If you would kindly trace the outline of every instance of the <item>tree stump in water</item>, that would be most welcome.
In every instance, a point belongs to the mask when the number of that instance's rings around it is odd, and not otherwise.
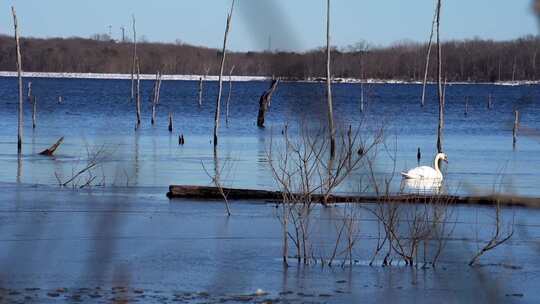
[[[56,143],[49,148],[39,153],[40,155],[51,156],[52,156],[61,144],[63,143],[64,137],[61,137]]]
[[[259,104],[259,110],[257,120],[257,126],[261,128],[264,128],[265,116],[265,114],[268,109],[268,105],[270,102],[273,94],[276,89],[279,82],[279,79],[274,79],[270,87],[266,92],[265,90],[264,94],[260,97]]]

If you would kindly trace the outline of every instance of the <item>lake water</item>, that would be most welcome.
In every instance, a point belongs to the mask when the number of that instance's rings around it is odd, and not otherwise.
[[[212,169],[213,160],[212,133],[217,82],[205,82],[203,107],[198,106],[198,82],[182,81],[163,81],[156,126],[150,125],[150,95],[154,81],[143,81],[143,116],[141,129],[135,133],[135,104],[129,100],[130,80],[40,79],[24,79],[33,82],[33,93],[38,99],[37,129],[31,129],[31,106],[26,102],[23,155],[19,179],[26,184],[57,184],[55,173],[65,178],[84,164],[87,147],[105,147],[109,158],[103,167],[105,184],[163,188],[171,184],[191,184],[208,185],[211,181],[203,168]],[[444,149],[451,159],[445,170],[447,177],[446,184],[453,193],[470,194],[492,192],[494,187],[500,191],[540,197],[540,107],[538,86],[479,85],[451,85],[447,87],[446,127],[444,133]],[[232,187],[276,188],[265,160],[271,138],[279,137],[286,123],[293,131],[300,123],[326,121],[325,89],[322,83],[281,83],[272,101],[264,131],[255,126],[259,97],[268,86],[266,82],[235,82],[233,86],[228,126],[223,115],[220,133],[219,157],[228,159],[224,185]],[[371,135],[374,129],[384,125],[388,151],[395,155],[397,172],[415,167],[417,147],[423,152],[422,164],[431,165],[435,152],[438,108],[435,87],[428,87],[426,107],[420,108],[421,85],[375,84],[365,86],[365,112],[360,111],[361,88],[359,84],[335,84],[334,89],[335,117],[339,126],[357,125],[362,121],[361,134]],[[0,183],[17,181],[17,91],[15,78],[0,78],[0,163]],[[62,136],[66,139],[54,158],[35,156]],[[515,150],[512,145],[512,129],[515,109],[519,110],[522,130]],[[377,161],[378,174],[390,174],[395,163],[382,154]],[[167,129],[169,111],[174,115],[174,131],[171,135]],[[185,135],[186,145],[178,146],[179,134]],[[488,111],[487,100],[491,94],[493,108]],[[229,85],[225,82],[224,103],[227,98]],[[468,98],[468,116],[463,115]],[[58,104],[58,96],[63,97],[63,104]]]
[[[282,232],[275,205],[252,201],[232,202],[232,217],[226,217],[222,201],[169,200],[164,196],[170,184],[211,185],[211,180],[205,170],[212,171],[214,160],[212,134],[216,83],[207,83],[202,108],[197,105],[198,82],[164,81],[156,126],[151,126],[149,98],[153,82],[144,80],[142,128],[135,132],[135,104],[129,101],[130,81],[117,80],[31,79],[38,102],[37,129],[31,129],[31,106],[26,102],[23,156],[17,159],[17,94],[15,78],[0,78],[0,265],[0,301],[48,303],[80,301],[91,303],[113,302],[120,299],[150,303],[282,302],[287,303],[372,303],[389,302],[422,303],[444,302],[453,303],[536,303],[540,297],[536,287],[540,275],[538,210],[507,208],[503,209],[504,232],[513,223],[513,239],[482,257],[480,266],[468,268],[467,263],[493,232],[493,208],[461,206],[451,207],[454,229],[437,268],[406,267],[397,262],[393,267],[368,266],[381,229],[369,208],[373,205],[360,206],[357,221],[359,229],[354,266],[339,267],[304,266],[293,263],[289,269],[281,264]],[[449,156],[445,183],[452,193],[465,194],[489,193],[494,190],[536,197],[540,196],[540,138],[534,130],[540,130],[539,86],[451,85],[447,87],[447,103],[444,148]],[[220,159],[228,165],[223,177],[225,186],[276,189],[265,158],[270,145],[287,123],[293,138],[298,135],[298,124],[325,121],[325,85],[317,83],[281,83],[273,98],[265,129],[255,127],[259,97],[269,84],[262,82],[234,82],[228,126],[223,122],[218,150]],[[435,152],[437,109],[434,86],[429,87],[426,108],[419,107],[420,85],[366,84],[365,111],[360,112],[360,84],[338,84],[334,85],[336,120],[340,126],[362,124],[361,133],[369,135],[383,124],[389,157],[385,151],[377,160],[376,173],[383,177],[391,173],[395,162],[397,171],[416,166],[416,149],[421,147],[423,164],[431,164]],[[331,250],[344,206],[314,209],[312,226],[315,254],[325,255]],[[105,187],[86,189],[58,188],[57,183],[85,166],[87,152],[104,146],[107,157],[94,174]],[[512,146],[513,109],[520,110],[522,131],[515,150]],[[66,139],[54,158],[36,155],[63,135]],[[174,133],[167,132],[167,113],[174,114]],[[487,110],[487,98],[492,94],[493,109]],[[186,145],[178,146],[179,135],[184,134]],[[468,116],[463,115],[467,97],[469,101]],[[223,96],[227,100],[228,83]],[[404,230],[408,219],[402,218]]]

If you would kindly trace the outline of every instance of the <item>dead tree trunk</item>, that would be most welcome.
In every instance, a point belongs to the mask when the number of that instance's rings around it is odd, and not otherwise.
[[[232,66],[232,67],[229,74],[229,85],[228,96],[226,104],[226,123],[228,127],[229,121],[229,108],[232,92],[232,75],[234,71],[235,67],[236,66]]]
[[[63,143],[64,137],[61,137],[58,141],[49,148],[39,153],[40,155],[51,156],[52,156],[61,144]]]
[[[141,106],[140,87],[140,66],[138,58],[136,60],[136,73],[137,71],[136,78],[137,78],[136,85],[136,129],[140,128],[141,118]]]
[[[230,12],[227,17],[226,27],[225,31],[223,44],[219,78],[219,84],[218,95],[216,101],[215,117],[214,134],[214,147],[216,147],[218,143],[218,134],[220,117],[220,113],[221,99],[223,87],[223,83],[222,79],[226,56],[226,51],[228,35],[229,34],[232,16],[235,2],[235,0],[233,0],[231,6]]]
[[[331,63],[330,34],[330,0],[327,0],[327,56],[326,67],[327,93],[328,115],[329,125],[330,147],[330,155],[332,159],[335,155],[335,135],[333,115],[332,88],[331,90],[331,72],[330,67]]]
[[[137,49],[136,28],[136,24],[135,17],[133,14],[132,18],[133,38],[134,38],[133,43],[133,57],[132,61],[131,80],[131,100],[132,102],[135,96],[135,84],[134,75],[136,71],[137,59]]]
[[[260,97],[259,104],[259,110],[257,120],[257,126],[260,128],[264,128],[265,116],[265,114],[268,108],[268,106],[271,100],[272,96],[276,89],[279,81],[279,79],[274,79],[276,80],[273,80],[271,85],[269,89],[263,93],[264,94]]]
[[[27,96],[28,102],[32,103],[31,102],[33,101],[32,94],[32,82],[30,82],[32,81],[28,82],[28,91]]]
[[[360,107],[360,111],[363,112],[364,112],[364,85],[362,81],[360,85],[361,90],[361,94]]]
[[[428,46],[426,57],[426,61],[425,68],[422,93],[421,106],[423,107],[425,104],[425,100],[426,88],[429,70],[430,59],[431,55],[432,45],[433,38],[435,25],[437,18],[437,9],[436,11],[433,18],[430,36]]]
[[[156,75],[156,80],[155,80],[153,96],[152,101],[152,111],[151,124],[154,125],[156,121],[156,109],[159,102],[160,92],[161,80],[161,76],[160,72],[157,72]]]
[[[443,153],[443,140],[444,118],[444,109],[445,103],[443,90],[442,77],[442,49],[440,41],[440,24],[441,8],[441,4],[442,0],[438,0],[437,4],[436,19],[437,44],[438,52],[437,56],[438,68],[438,75],[437,82],[438,86],[439,108],[438,136],[437,139],[437,149],[439,153]]]
[[[198,103],[199,107],[202,106],[203,89],[203,77],[200,77],[199,82],[199,87],[198,96],[199,94]]]
[[[36,127],[36,121],[37,103],[37,99],[38,98],[34,97],[32,99],[32,128],[35,129]]]
[[[35,129],[36,127],[36,99],[33,95],[32,97],[32,82],[28,82],[28,91],[27,95],[28,101],[32,106],[32,128]]]
[[[19,100],[18,109],[18,139],[17,144],[18,154],[21,154],[22,150],[23,125],[23,90],[22,71],[21,54],[19,38],[18,25],[16,13],[15,9],[12,5],[12,12],[14,24],[14,34],[16,46],[16,54],[17,58],[16,63],[18,79],[18,96]]]
[[[519,125],[519,111],[517,110],[515,110],[515,117],[513,131],[513,145],[514,149],[515,149],[517,141],[517,136]]]

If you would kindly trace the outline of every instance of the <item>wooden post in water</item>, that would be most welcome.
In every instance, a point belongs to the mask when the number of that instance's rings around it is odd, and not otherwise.
[[[487,107],[490,111],[492,108],[492,95],[491,92],[488,96],[487,103]]]
[[[17,144],[18,154],[21,154],[22,150],[23,125],[23,92],[22,69],[21,54],[17,18],[15,9],[12,5],[12,12],[14,24],[14,35],[16,46],[16,63],[18,79],[18,96],[19,100],[18,109],[18,139]]]
[[[274,79],[271,84],[270,88],[266,91],[263,94],[260,98],[259,103],[259,110],[257,120],[257,126],[260,128],[264,128],[265,116],[265,114],[268,108],[268,105],[270,102],[273,94],[276,89],[279,82],[279,79]]]
[[[232,16],[234,8],[235,0],[233,0],[231,6],[230,12],[227,17],[226,27],[224,37],[222,52],[222,58],[220,67],[219,82],[218,95],[216,101],[215,117],[214,134],[214,147],[216,147],[218,143],[218,134],[220,118],[220,111],[221,99],[223,87],[223,79],[222,81],[224,67],[226,58],[226,51],[228,35],[230,30]]]
[[[465,100],[465,108],[464,115],[467,116],[468,116],[468,105],[469,97],[467,96]]]
[[[136,16],[132,15],[132,19],[133,37],[133,57],[132,61],[131,80],[131,102],[136,97],[135,94],[135,84],[134,75],[136,71],[137,67],[136,67],[138,63],[136,62],[138,61],[137,56],[137,48],[136,27],[136,22],[135,17]]]
[[[438,69],[438,73],[437,82],[438,86],[439,108],[439,115],[437,143],[437,147],[438,153],[443,153],[443,140],[444,118],[444,97],[442,79],[442,50],[440,40],[440,27],[441,5],[442,0],[438,0],[437,4],[436,19],[436,34],[438,53],[437,52]]]
[[[518,130],[519,126],[519,111],[517,110],[515,110],[514,115],[515,117],[513,129],[513,148],[515,149],[517,141]]]
[[[141,107],[140,86],[140,64],[138,58],[136,60],[136,126],[136,130],[140,127],[141,119]]]
[[[330,145],[330,157],[334,159],[335,153],[335,135],[333,115],[333,103],[332,99],[331,78],[331,71],[330,67],[331,63],[330,32],[330,0],[327,0],[327,29],[326,27],[327,33],[327,43],[326,47],[327,57],[326,66],[327,98],[329,127]]]

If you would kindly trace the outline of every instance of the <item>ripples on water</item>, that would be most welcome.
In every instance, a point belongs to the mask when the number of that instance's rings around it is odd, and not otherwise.
[[[153,81],[143,81],[143,111],[142,130],[134,132],[135,106],[129,99],[131,82],[123,80],[24,79],[33,82],[33,93],[38,99],[37,130],[31,128],[31,105],[26,104],[21,181],[30,184],[56,184],[55,171],[67,176],[79,166],[86,153],[86,145],[105,145],[111,154],[104,167],[107,184],[153,187],[165,187],[171,184],[210,184],[210,179],[204,171],[202,163],[211,169],[213,160],[212,129],[217,82],[205,83],[203,107],[197,106],[198,82],[180,81],[163,81],[156,127],[150,125],[150,97]],[[512,147],[513,110],[519,109],[522,125],[540,131],[540,107],[538,100],[539,86],[451,85],[447,89],[446,125],[444,146],[450,160],[447,170],[447,188],[463,193],[490,192],[498,179],[497,188],[525,195],[540,196],[540,142],[539,138],[520,136],[515,152]],[[273,183],[265,159],[271,135],[280,136],[284,125],[291,126],[293,137],[298,122],[325,121],[325,91],[323,83],[280,83],[266,118],[267,129],[261,130],[255,126],[259,97],[269,84],[264,82],[239,82],[233,84],[229,126],[222,126],[219,157],[226,160],[225,185],[235,187],[273,188]],[[336,119],[340,125],[357,124],[362,120],[365,133],[384,124],[390,145],[396,143],[397,171],[416,166],[416,149],[420,148],[423,155],[422,164],[431,165],[436,146],[437,106],[435,86],[429,87],[426,108],[420,108],[421,85],[382,84],[366,85],[365,113],[360,112],[360,84],[335,84],[334,89]],[[16,82],[14,78],[1,78],[0,83],[0,182],[14,182],[17,174],[16,137],[17,127]],[[61,136],[65,136],[65,141],[54,159],[35,155],[56,141]],[[382,174],[391,172],[393,163],[388,158],[381,158],[376,169]],[[174,131],[171,135],[167,130],[168,112],[174,114]],[[487,110],[487,98],[492,94],[493,110]],[[178,147],[178,137],[183,133],[187,143]],[[468,115],[464,115],[466,98],[469,98]],[[63,96],[64,102],[58,105],[58,96]],[[226,100],[228,86],[225,87],[223,104]]]

